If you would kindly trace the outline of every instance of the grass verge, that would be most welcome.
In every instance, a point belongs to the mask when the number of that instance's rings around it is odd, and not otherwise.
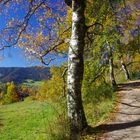
[[[28,101],[22,102],[6,105],[4,105],[0,106],[0,124],[1,122],[0,131],[0,139],[3,140],[55,140],[60,140],[64,138],[64,137],[61,133],[61,129],[63,131],[58,123],[62,123],[63,120],[60,121],[59,116],[58,108],[56,110],[55,106],[51,106],[51,105],[45,102],[43,102],[27,100]],[[64,133],[66,130],[65,128],[65,130]]]

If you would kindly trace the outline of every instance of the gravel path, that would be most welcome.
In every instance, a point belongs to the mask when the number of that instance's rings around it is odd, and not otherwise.
[[[101,138],[101,140],[140,140],[140,80],[136,80],[138,81],[128,82],[130,83],[120,85],[120,95],[122,96],[121,100],[119,104],[119,108],[118,112],[114,112],[116,117],[115,121],[109,123],[103,126],[106,131],[105,136],[104,138]]]

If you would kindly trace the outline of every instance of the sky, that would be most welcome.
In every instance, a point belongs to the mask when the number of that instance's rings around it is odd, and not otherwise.
[[[25,56],[25,55],[24,51],[18,48],[15,48],[11,47],[9,48],[8,48],[4,50],[0,51],[0,67],[21,67],[38,66],[45,66],[40,62],[38,62],[40,61],[36,59],[32,59],[32,60]],[[17,17],[22,19],[25,13],[24,9],[18,8],[18,7],[16,8],[20,10],[15,12],[19,13],[17,14],[19,15],[15,15],[13,11],[12,13],[12,9],[7,17],[6,15],[3,14],[0,14],[0,30],[1,30],[6,27],[7,21],[13,17],[13,18]],[[64,61],[66,61],[66,57],[65,59],[63,59],[59,57],[57,61],[56,60],[52,62],[49,66],[56,65],[58,66],[59,65]],[[35,26],[36,22],[33,18],[32,21],[32,26]],[[50,2],[54,2],[58,1],[58,0],[53,0]],[[60,1],[62,0],[59,0]]]
[[[26,57],[25,56],[24,51],[20,50],[19,48],[15,48],[11,47],[12,48],[5,49],[4,51],[0,51],[0,67],[23,67],[36,66],[40,65],[38,66],[42,66],[44,65],[39,62],[39,61],[35,59],[31,60]],[[8,16],[1,14],[0,15],[0,30],[4,28],[8,20],[12,17],[16,17],[18,16],[19,19],[22,19],[24,17],[25,11],[23,9],[19,8],[17,8],[21,10],[17,11],[15,11],[19,14],[17,15],[15,15],[14,12],[10,11],[10,15]],[[64,59],[63,60],[60,56],[56,62],[56,60],[49,65],[49,66],[56,65],[58,66],[59,65],[63,62],[67,60],[66,58]],[[136,3],[136,6],[131,3],[130,5],[133,10],[138,10],[138,12],[140,8]],[[35,26],[36,24],[36,22],[33,18],[30,25]],[[59,1],[63,1],[61,0],[50,0],[52,4],[53,4]],[[138,26],[140,21],[138,20],[137,19]],[[133,8],[136,7],[136,9]],[[140,15],[137,16],[140,17]],[[24,0],[23,1],[24,3]],[[24,9],[24,6],[23,7]]]
[[[38,59],[29,59],[29,57],[25,55],[24,51],[18,48],[14,48],[10,47],[12,48],[8,48],[2,51],[0,51],[0,67],[24,67],[39,66],[45,66],[45,65],[41,63]],[[65,61],[67,61],[67,58],[57,57],[57,59],[51,62],[50,65],[47,66],[58,66],[64,62]]]
[[[9,48],[5,49],[6,50],[0,52],[0,67],[25,67],[36,66],[40,65],[38,66],[43,66],[39,61],[35,60],[31,60],[27,57],[26,57],[24,53],[21,49],[15,48]]]
[[[30,60],[26,57],[25,56],[24,51],[21,50],[21,49],[10,47],[12,48],[7,48],[1,51],[0,52],[0,67],[26,67],[31,66],[42,65],[41,63],[36,60]],[[7,18],[9,17],[7,17],[2,14],[0,14],[0,30],[4,28],[7,23]],[[19,14],[22,15],[22,13]]]

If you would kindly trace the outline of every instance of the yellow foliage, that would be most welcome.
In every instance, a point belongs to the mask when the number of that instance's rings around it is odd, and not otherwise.
[[[55,101],[59,100],[59,98],[63,96],[63,83],[64,85],[63,81],[64,83],[62,76],[62,75],[64,68],[62,67],[51,67],[51,74],[52,76],[50,80],[43,82],[45,83],[41,86],[40,90],[38,99],[39,98],[40,99],[46,99],[50,101]]]
[[[19,101],[19,98],[17,89],[13,82],[11,82],[7,84],[7,92],[5,96],[4,97],[4,102],[7,103],[11,103]]]

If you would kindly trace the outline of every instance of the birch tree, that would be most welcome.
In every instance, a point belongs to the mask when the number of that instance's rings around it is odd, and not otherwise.
[[[72,32],[71,37],[69,50],[68,55],[68,90],[67,101],[68,113],[68,117],[70,121],[70,127],[72,134],[77,133],[81,131],[85,128],[87,127],[87,123],[83,107],[81,94],[81,90],[83,77],[84,65],[83,58],[85,42],[84,40],[86,31],[84,11],[85,11],[85,0],[72,0],[72,4],[70,4],[72,9],[73,14],[72,15]],[[72,138],[74,137],[72,136],[71,136]]]
[[[64,23],[66,8],[60,1],[58,3],[54,1],[49,0],[49,1],[44,0],[34,1],[35,0],[27,1],[21,0],[21,2],[17,0],[13,1],[9,0],[2,0],[0,5],[3,10],[3,12],[8,13],[12,10],[15,12],[15,15],[20,13],[20,8],[24,10],[23,15],[18,18],[15,16],[8,21],[7,26],[2,30],[1,34],[3,34],[2,38],[4,43],[2,44],[0,49],[2,50],[8,47],[15,46],[25,49],[27,53],[31,56],[31,55],[39,59],[42,63],[46,64],[50,64],[53,57],[60,53],[62,54],[65,47],[62,47],[62,45],[66,46],[67,42],[65,42],[65,32],[70,30],[65,25],[61,26],[60,22]],[[68,92],[67,97],[68,117],[70,121],[71,134],[77,133],[81,131],[87,127],[87,123],[84,111],[82,102],[81,91],[83,76],[84,67],[83,60],[83,56],[85,43],[84,39],[86,30],[85,22],[85,18],[84,14],[86,1],[84,0],[64,0],[64,2],[71,8],[73,13],[72,18],[72,29],[68,55]],[[32,24],[33,17],[35,24]],[[13,9],[16,8],[16,10]]]
[[[130,80],[129,72],[128,71],[125,63],[123,59],[123,58],[122,54],[120,57],[120,61],[121,63],[122,69],[124,72],[125,78],[126,80]]]
[[[114,86],[115,88],[116,84],[114,73],[114,70],[113,57],[112,47],[109,45],[109,43],[107,43],[108,45],[107,48],[108,46],[109,56],[109,63],[110,77],[110,81],[113,88]]]

